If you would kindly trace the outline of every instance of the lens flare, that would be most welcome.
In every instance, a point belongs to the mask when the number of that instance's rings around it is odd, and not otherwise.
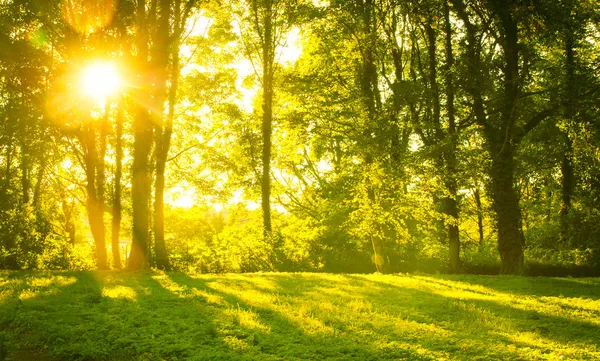
[[[101,29],[109,25],[113,18],[117,7],[117,0],[63,0],[62,14],[64,19],[72,28],[81,33],[88,34]]]
[[[121,79],[118,71],[113,64],[104,62],[98,62],[90,65],[84,69],[81,75],[81,87],[87,96],[96,99],[102,99],[115,93],[121,87]]]

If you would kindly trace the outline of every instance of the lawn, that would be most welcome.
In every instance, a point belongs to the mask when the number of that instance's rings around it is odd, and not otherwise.
[[[496,276],[358,275],[263,273],[259,274],[197,275],[156,272],[138,273],[116,272],[1,272],[0,278],[0,361],[7,352],[6,360],[360,360],[491,360],[553,360],[600,359],[600,279],[567,279]]]

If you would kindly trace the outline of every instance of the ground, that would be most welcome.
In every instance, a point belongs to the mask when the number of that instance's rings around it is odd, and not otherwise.
[[[356,275],[265,273],[254,274],[198,275],[154,271],[141,273],[115,272],[0,272],[0,361],[7,353],[6,360],[369,360],[553,360],[600,359],[600,279],[533,278],[506,276]]]

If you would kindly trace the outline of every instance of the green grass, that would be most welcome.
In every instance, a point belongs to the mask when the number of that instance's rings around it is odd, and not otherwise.
[[[0,272],[0,346],[8,351],[7,360],[380,360],[437,360],[448,359],[471,360],[553,360],[600,359],[600,279],[566,279],[481,276],[365,275],[301,274],[191,275],[181,273],[57,272]]]

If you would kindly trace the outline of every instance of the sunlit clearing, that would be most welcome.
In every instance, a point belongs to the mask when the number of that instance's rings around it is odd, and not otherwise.
[[[97,62],[90,65],[83,70],[81,77],[81,86],[86,95],[97,100],[101,100],[110,95],[115,94],[121,85],[121,79],[118,70],[113,64],[105,62]]]

